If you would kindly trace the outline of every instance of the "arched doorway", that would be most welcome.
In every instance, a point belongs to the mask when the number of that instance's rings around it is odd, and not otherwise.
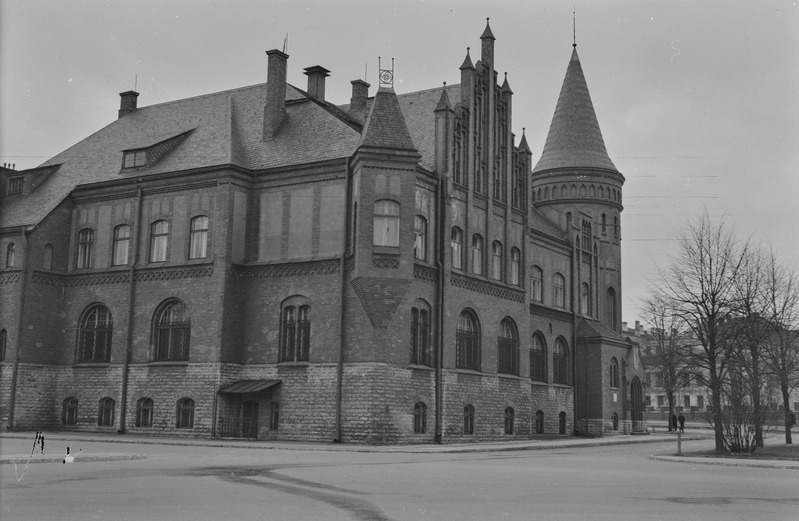
[[[630,386],[630,404],[631,418],[634,432],[639,432],[644,430],[643,423],[643,395],[642,386],[639,378],[637,376],[632,379]]]

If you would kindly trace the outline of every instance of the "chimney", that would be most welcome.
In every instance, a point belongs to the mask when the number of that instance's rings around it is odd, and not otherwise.
[[[325,78],[330,75],[330,71],[323,67],[318,65],[315,66],[304,68],[305,73],[308,77],[308,83],[307,92],[314,98],[321,101],[325,101]]]
[[[366,110],[366,102],[368,95],[368,90],[371,85],[363,80],[358,79],[351,81],[352,89],[352,96],[350,102],[350,112]]]
[[[268,69],[266,103],[264,109],[263,131],[265,139],[273,137],[286,118],[285,100],[286,94],[287,61],[290,56],[276,49],[266,51],[268,58]]]
[[[127,91],[120,94],[121,100],[120,104],[120,108],[118,114],[118,119],[129,113],[137,110],[137,98],[139,95],[139,93],[132,91]]]
[[[628,323],[625,321],[623,321],[622,324],[622,330],[626,332],[627,330],[628,332]]]

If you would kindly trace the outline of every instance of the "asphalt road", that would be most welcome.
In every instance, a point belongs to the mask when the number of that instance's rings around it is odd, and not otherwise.
[[[0,518],[4,521],[29,520],[227,520],[493,520],[497,519],[590,520],[799,520],[799,470],[712,466],[650,460],[648,455],[673,453],[673,444],[650,444],[484,453],[449,454],[369,453],[342,451],[304,451],[108,443],[74,443],[72,451],[147,453],[147,459],[64,464],[0,465]],[[684,450],[712,447],[712,441],[684,442]]]

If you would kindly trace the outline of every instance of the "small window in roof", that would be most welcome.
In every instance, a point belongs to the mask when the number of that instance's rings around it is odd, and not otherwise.
[[[141,167],[146,165],[147,154],[145,150],[135,150],[131,151],[125,151],[124,156],[123,168],[127,169],[132,168],[136,168]]]
[[[23,193],[24,185],[24,177],[21,176],[8,179],[7,190],[7,195],[14,195]]]

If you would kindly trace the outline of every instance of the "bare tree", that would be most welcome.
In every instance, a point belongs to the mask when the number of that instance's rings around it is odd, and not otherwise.
[[[678,238],[678,250],[671,258],[668,266],[660,271],[656,296],[669,302],[675,313],[696,336],[699,346],[691,352],[692,364],[703,370],[696,373],[698,378],[710,389],[716,450],[724,452],[725,448],[722,414],[722,385],[729,358],[729,354],[721,337],[723,323],[729,319],[734,311],[734,282],[739,273],[747,246],[739,244],[735,236],[722,221],[714,225],[706,211],[701,217],[689,223]]]

